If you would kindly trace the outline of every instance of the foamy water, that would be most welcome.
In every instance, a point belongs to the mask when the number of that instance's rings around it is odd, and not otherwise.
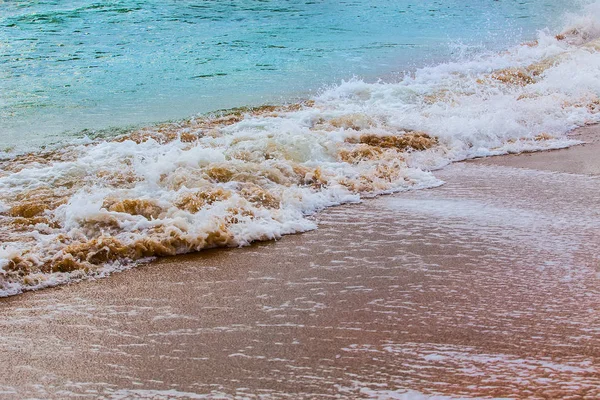
[[[393,83],[350,80],[302,103],[285,106],[235,110],[230,113],[141,129],[116,139],[94,141],[86,139],[50,151],[9,156],[0,163],[0,286],[3,297],[90,276],[102,276],[157,256],[180,254],[217,246],[238,246],[317,228],[310,215],[328,206],[357,201],[363,196],[434,187],[443,183],[431,171],[458,160],[515,152],[562,148],[576,143],[565,135],[573,128],[600,121],[600,55],[600,3],[586,7],[579,19],[572,16],[559,36],[541,31],[536,42],[419,70]]]
[[[41,2],[0,1],[0,151],[9,148],[25,149],[60,142],[86,131],[105,129],[112,135],[129,126],[182,118],[219,109],[304,98],[321,87],[356,75],[372,79],[448,59],[464,52],[478,52],[485,48],[500,50],[533,37],[536,30],[549,26],[555,31],[558,18],[564,10],[575,9],[582,0],[532,0],[524,2],[449,0],[439,4],[411,0],[331,1],[245,0],[213,1],[108,0],[48,0]]]

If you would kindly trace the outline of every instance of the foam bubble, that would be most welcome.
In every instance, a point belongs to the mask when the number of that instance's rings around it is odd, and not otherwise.
[[[431,171],[455,161],[483,156],[566,147],[578,143],[565,135],[574,128],[600,121],[600,39],[596,30],[598,15],[596,2],[578,22],[572,19],[565,33],[556,37],[541,31],[536,43],[523,44],[500,54],[486,54],[463,60],[420,69],[396,82],[369,83],[355,79],[324,91],[314,99],[301,104],[234,111],[228,114],[144,128],[112,140],[80,141],[55,150],[10,157],[0,162],[0,296],[90,276],[101,276],[153,257],[185,253],[218,246],[238,246],[317,228],[310,215],[332,205],[360,201],[360,197],[430,187],[442,184]]]

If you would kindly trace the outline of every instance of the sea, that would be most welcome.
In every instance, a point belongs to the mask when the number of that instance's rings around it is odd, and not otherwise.
[[[8,296],[76,280],[104,276],[162,256],[194,252],[211,247],[239,246],[318,228],[313,215],[324,208],[383,194],[443,186],[435,171],[455,161],[511,153],[563,148],[579,143],[567,135],[575,128],[600,122],[600,2],[573,0],[321,1],[317,0],[147,1],[8,1],[0,1],[0,296]]]
[[[543,0],[521,1],[416,1],[412,0],[338,1],[271,1],[249,0],[217,1],[116,1],[57,0],[53,1],[0,1],[0,94],[1,148],[28,148],[32,145],[47,145],[101,130],[118,132],[126,127],[186,118],[196,114],[249,105],[276,104],[308,98],[354,77],[371,83],[380,78],[388,82],[400,79],[399,74],[489,50],[500,51],[526,40],[534,40],[539,29],[560,30],[564,12],[577,6],[571,1]]]

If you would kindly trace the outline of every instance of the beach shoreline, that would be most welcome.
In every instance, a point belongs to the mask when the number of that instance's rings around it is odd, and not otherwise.
[[[319,230],[287,236],[276,242],[259,242],[245,248],[219,249],[167,258],[98,280],[91,280],[0,299],[0,316],[2,338],[0,392],[4,398],[88,396],[92,398],[396,398],[421,398],[419,394],[470,397],[558,397],[595,398],[600,395],[599,310],[600,251],[595,243],[599,231],[598,200],[594,193],[600,173],[596,157],[600,148],[598,125],[575,130],[571,136],[588,142],[565,150],[493,157],[453,164],[438,173],[446,183],[443,187],[369,199],[359,204],[330,208],[315,216]]]
[[[567,136],[572,139],[581,141],[582,144],[557,151],[555,150],[505,155],[472,160],[467,161],[481,164],[482,165],[493,165],[522,168],[537,169],[537,170],[590,175],[600,175],[600,160],[597,156],[600,145],[599,125],[595,124],[578,128],[569,133]]]

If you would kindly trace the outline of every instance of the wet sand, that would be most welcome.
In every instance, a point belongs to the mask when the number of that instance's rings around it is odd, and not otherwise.
[[[584,144],[559,151],[540,152],[509,155],[476,160],[474,162],[484,165],[493,165],[515,167],[534,169],[545,171],[552,171],[576,174],[591,175],[600,175],[600,129],[596,124],[578,129],[570,134],[572,138],[584,142]]]
[[[319,230],[245,248],[210,251],[162,260],[100,280],[84,282],[0,300],[0,398],[259,398],[263,399],[362,398],[420,398],[420,394],[459,397],[568,398],[600,398],[600,172],[598,127],[590,127],[576,132],[591,144],[561,151],[500,157],[455,164],[435,174],[448,183],[440,188],[386,196],[328,210],[317,216]]]

